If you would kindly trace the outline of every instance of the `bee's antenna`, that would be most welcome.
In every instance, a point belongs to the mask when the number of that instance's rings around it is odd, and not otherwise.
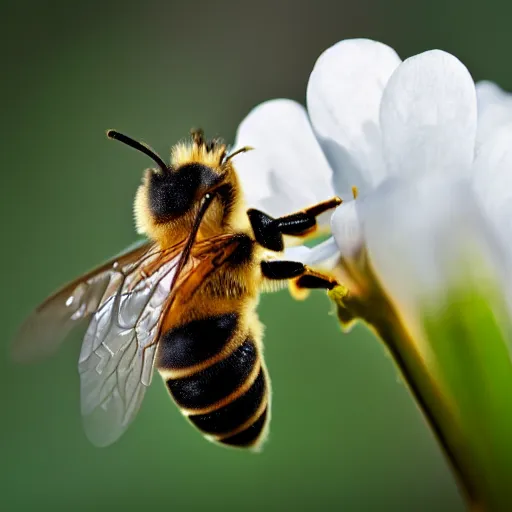
[[[230,160],[235,156],[239,154],[244,153],[249,151],[254,150],[254,148],[250,146],[245,146],[239,149],[227,156],[226,161],[226,162]]]
[[[122,142],[135,149],[140,151],[148,156],[155,161],[162,172],[165,173],[168,169],[168,167],[160,156],[150,147],[146,144],[135,140],[115,130],[109,129],[106,133],[108,138]]]

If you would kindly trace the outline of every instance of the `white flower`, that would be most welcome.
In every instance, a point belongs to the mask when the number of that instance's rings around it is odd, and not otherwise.
[[[320,56],[310,76],[307,91],[307,111],[297,103],[283,99],[266,102],[252,111],[239,127],[236,146],[249,145],[257,149],[238,159],[237,164],[250,204],[276,216],[290,212],[337,194],[345,201],[333,215],[331,226],[335,241],[331,239],[303,255],[306,262],[316,264],[330,260],[332,264],[340,256],[349,261],[365,244],[365,211],[396,187],[406,189],[399,183],[414,181],[416,189],[428,177],[440,176],[442,188],[462,178],[471,180],[479,202],[500,229],[512,210],[512,204],[508,199],[512,172],[504,172],[512,162],[512,98],[488,81],[475,85],[469,73],[462,63],[450,54],[436,50],[426,52],[401,62],[395,51],[383,44],[367,40],[347,40],[334,45]],[[414,197],[409,210],[402,210],[401,215],[414,215]],[[352,196],[354,185],[360,193],[355,201]]]
[[[343,285],[332,291],[340,320],[347,325],[354,318],[363,318],[381,336],[444,449],[473,509],[512,510],[509,476],[512,470],[512,446],[510,442],[512,377],[512,286],[512,98],[490,82],[475,85],[466,67],[452,55],[438,50],[425,52],[401,62],[395,52],[383,44],[362,39],[339,42],[320,56],[309,79],[306,110],[289,100],[274,100],[256,108],[240,126],[237,143],[257,148],[237,161],[250,203],[275,215],[287,213],[336,194],[346,201],[333,213],[330,224],[333,237],[312,249],[298,248],[296,255],[309,264],[330,267],[341,274]],[[352,199],[352,186],[358,187],[359,197]]]
[[[512,96],[505,92],[494,83],[486,81],[477,83],[478,117],[477,146],[477,150],[481,143],[487,140],[501,128],[512,123]]]

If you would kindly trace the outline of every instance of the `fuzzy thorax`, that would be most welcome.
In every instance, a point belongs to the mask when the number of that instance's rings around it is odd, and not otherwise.
[[[150,169],[145,172],[142,183],[137,191],[134,208],[137,231],[158,243],[162,247],[169,247],[185,239],[190,233],[200,207],[201,199],[210,190],[215,196],[203,219],[197,236],[198,240],[222,234],[250,231],[250,225],[242,192],[238,177],[230,160],[225,158],[226,148],[223,144],[207,144],[195,141],[191,144],[180,143],[173,147],[171,165],[167,173],[197,173],[191,177],[198,179],[194,189],[182,192],[191,194],[190,206],[178,214],[163,217],[156,214],[154,203],[151,198],[155,170]],[[170,194],[165,194],[165,200],[179,202],[182,198],[175,195],[182,193],[170,186]]]

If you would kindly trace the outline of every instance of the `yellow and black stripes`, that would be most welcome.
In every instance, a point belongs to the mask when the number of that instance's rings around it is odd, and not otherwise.
[[[253,447],[260,439],[266,423],[269,387],[258,346],[250,334],[246,333],[238,314],[226,313],[188,322],[165,333],[160,340],[157,365],[174,400],[193,424],[210,439],[230,446]]]
[[[256,349],[252,340],[248,339],[228,357],[190,376],[176,379],[168,379],[167,385],[176,402],[183,408],[190,410],[203,410],[221,401],[237,391],[247,380],[257,362],[257,356]]]
[[[264,429],[268,421],[268,407],[265,407],[265,409],[254,423],[243,430],[233,435],[224,438],[219,441],[226,445],[243,447],[246,446],[254,446],[264,434]]]
[[[163,334],[159,344],[159,367],[166,370],[174,377],[189,375],[209,366],[214,362],[212,359],[221,359],[231,352],[230,345],[238,328],[239,320],[239,315],[235,313],[226,313],[188,322],[184,325],[174,328]]]

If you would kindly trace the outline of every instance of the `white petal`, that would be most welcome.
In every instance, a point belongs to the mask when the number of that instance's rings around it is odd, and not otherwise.
[[[379,279],[401,312],[407,317],[432,301],[441,303],[449,284],[460,280],[468,270],[478,279],[488,268],[477,264],[481,262],[489,263],[491,268],[504,268],[505,259],[503,249],[496,239],[472,191],[469,180],[447,180],[437,176],[414,182],[396,181],[395,186],[384,194],[380,194],[365,211],[364,232],[370,259]]]
[[[484,80],[479,82],[475,85],[477,94],[478,112],[479,116],[489,107],[501,102],[501,101],[506,100],[509,95],[502,90],[498,85],[490,81]]]
[[[298,261],[304,263],[309,257],[311,252],[311,248],[303,245],[298,245],[300,246],[290,247],[286,248],[284,252],[283,259],[291,261]]]
[[[339,250],[333,238],[331,237],[323,242],[311,248],[304,246],[293,247],[285,249],[285,259],[293,261],[299,261],[314,268],[328,270],[332,270],[338,262],[339,258]]]
[[[349,259],[353,257],[361,248],[363,244],[363,235],[360,214],[358,210],[363,199],[358,199],[344,203],[337,208],[332,217],[331,224],[331,230],[342,258]],[[371,201],[371,193],[369,197]]]
[[[476,84],[478,112],[477,145],[477,152],[482,144],[497,130],[507,124],[512,123],[512,94],[507,93],[494,83],[485,81]]]
[[[473,182],[475,191],[492,223],[499,237],[506,243],[512,247],[512,124],[507,124],[500,129],[495,128],[493,136],[487,139],[481,146],[474,164],[474,178]]]
[[[307,94],[308,111],[316,134],[335,173],[334,184],[336,192],[344,199],[351,198],[351,186],[358,186],[363,193],[377,183],[383,178],[385,170],[381,152],[381,136],[379,126],[379,109],[383,90],[389,78],[401,61],[394,50],[383,44],[369,40],[359,39],[342,41],[325,51],[318,59],[309,79]]]
[[[331,184],[332,174],[328,163],[314,135],[305,109],[297,103],[287,99],[280,99],[266,102],[253,109],[238,128],[235,149],[248,145],[255,149],[235,157],[234,164],[240,177],[247,201],[249,206],[259,208],[273,216],[278,216],[287,214],[332,197],[334,193]]]
[[[380,119],[383,138],[383,150],[390,174],[405,176],[420,176],[427,173],[439,172],[445,174],[457,172],[468,168],[473,160],[477,116],[475,87],[469,72],[459,60],[445,52],[436,50],[426,52],[406,60],[396,71],[388,82],[382,101]]]

